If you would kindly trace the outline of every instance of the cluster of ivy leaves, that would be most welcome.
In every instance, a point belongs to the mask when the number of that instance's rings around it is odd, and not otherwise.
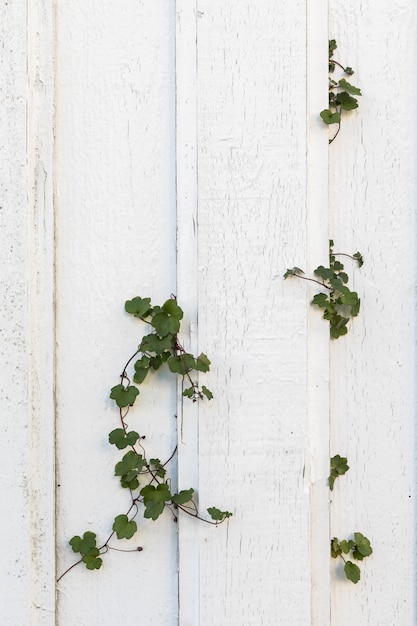
[[[300,268],[296,267],[287,270],[284,275],[285,279],[291,276],[295,276],[302,279],[317,283],[326,288],[326,292],[322,292],[314,296],[312,303],[323,310],[323,318],[329,321],[330,327],[330,337],[335,339],[348,333],[347,325],[350,320],[358,315],[360,308],[360,299],[356,291],[351,291],[347,285],[349,278],[347,274],[344,270],[344,265],[335,257],[346,256],[352,259],[358,263],[360,268],[363,264],[363,256],[358,252],[352,255],[348,255],[343,253],[334,254],[333,249],[334,243],[331,239],[329,242],[329,267],[325,267],[321,265],[314,270],[314,273],[320,280],[310,278],[303,276],[304,272]]]
[[[138,530],[136,519],[141,505],[144,518],[156,521],[168,506],[176,522],[176,509],[208,523],[218,525],[233,514],[213,506],[206,509],[211,519],[200,517],[197,506],[193,500],[194,488],[173,492],[171,488],[171,481],[167,475],[166,466],[174,454],[163,464],[158,458],[147,458],[143,442],[145,438],[135,431],[127,429],[126,416],[140,395],[140,388],[151,371],[156,371],[166,364],[169,371],[182,377],[184,390],[181,394],[195,402],[203,398],[212,399],[213,393],[204,385],[200,387],[194,375],[209,372],[211,362],[203,352],[197,357],[185,351],[178,338],[183,311],[173,296],[161,306],[152,306],[150,298],[135,297],[125,303],[125,311],[150,326],[151,332],[143,336],[138,348],[123,368],[120,383],[111,389],[110,398],[114,400],[119,410],[121,425],[109,433],[109,442],[119,450],[129,449],[115,465],[115,476],[119,478],[121,487],[128,490],[131,498],[129,510],[115,517],[111,533],[105,542],[98,546],[95,532],[86,531],[82,538],[76,534],[69,542],[74,552],[80,554],[80,559],[60,576],[58,580],[77,564],[83,562],[88,570],[100,569],[103,555],[112,547],[109,542],[115,536],[119,539],[132,539]],[[133,385],[128,375],[127,369],[133,363]],[[131,551],[143,550],[140,546]]]
[[[342,111],[347,112],[358,108],[358,100],[353,96],[361,96],[361,90],[357,87],[353,85],[344,78],[342,78],[337,81],[332,78],[337,67],[343,71],[345,75],[350,76],[355,74],[351,67],[345,67],[333,59],[333,54],[337,46],[336,41],[333,39],[329,41],[329,107],[321,111],[320,115],[324,123],[328,125],[337,124],[338,126],[336,133],[329,141],[330,144],[336,137],[340,130]]]
[[[347,463],[347,458],[336,455],[330,459],[330,474],[328,479],[329,483],[330,490],[333,490],[335,481],[338,477],[345,474],[349,470],[349,466]]]
[[[331,543],[331,557],[336,558],[341,557],[344,562],[344,571],[347,579],[351,581],[355,584],[359,581],[361,572],[359,566],[350,560],[346,560],[344,556],[350,553],[350,557],[358,561],[361,561],[372,554],[373,550],[370,543],[369,539],[359,532],[354,532],[354,539],[339,541],[337,537],[332,538]]]

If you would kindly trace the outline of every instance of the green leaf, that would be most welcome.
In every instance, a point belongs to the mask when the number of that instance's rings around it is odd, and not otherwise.
[[[183,354],[169,357],[167,361],[168,366],[171,372],[183,375],[190,371],[196,367],[196,363],[194,357],[190,354],[185,353]]]
[[[340,113],[336,112],[333,112],[328,109],[327,109],[320,111],[320,116],[325,124],[329,125],[333,124],[340,123],[341,119]]]
[[[336,558],[342,554],[342,551],[337,537],[333,537],[331,541],[331,554],[332,558]]]
[[[304,274],[303,270],[297,267],[293,267],[292,269],[287,269],[287,270],[284,275],[284,279],[288,278],[290,276],[295,276]]]
[[[129,521],[127,515],[124,514],[116,516],[112,528],[116,533],[118,539],[129,539],[133,537],[137,530],[137,523],[133,520]]]
[[[140,494],[143,498],[145,509],[144,517],[156,520],[162,513],[165,507],[165,502],[170,501],[172,497],[168,486],[165,482],[156,487],[153,485],[148,485],[141,490]]]
[[[150,460],[150,465],[153,466],[157,476],[161,478],[164,478],[166,474],[166,471],[161,463],[159,459],[155,458],[151,459]]]
[[[361,96],[361,90],[358,88],[352,85],[343,78],[342,79],[338,81],[340,82],[338,84],[340,88],[344,89],[348,94]]]
[[[359,252],[357,252],[352,256],[357,260],[359,268],[360,267],[362,267],[364,260],[362,254]]]
[[[347,561],[345,564],[344,568],[345,574],[348,580],[352,581],[355,585],[360,579],[360,569],[357,565],[352,563],[351,561]]]
[[[158,335],[163,338],[172,335],[176,335],[180,327],[180,323],[179,319],[166,313],[162,311],[153,316],[151,324],[155,329]]]
[[[139,390],[133,386],[129,386],[125,388],[123,385],[119,384],[111,389],[110,398],[116,401],[117,406],[120,408],[133,405],[136,399],[139,394]]]
[[[184,504],[191,501],[194,493],[194,490],[195,489],[191,488],[187,490],[183,490],[176,494],[172,496],[172,500],[175,504],[180,505]]]
[[[145,298],[143,299],[139,297],[136,297],[131,300],[126,301],[125,308],[126,312],[136,317],[143,318],[147,317],[151,311],[150,301],[151,302],[150,298]]]
[[[211,363],[207,356],[203,353],[201,353],[197,358],[196,362],[195,363],[195,369],[202,372],[207,373],[210,369],[210,365]]]
[[[87,569],[89,570],[100,569],[102,564],[102,559],[92,555],[83,555],[82,560],[85,564]]]
[[[160,355],[166,351],[172,349],[172,345],[173,339],[171,335],[168,335],[163,338],[152,332],[151,334],[144,336],[140,345],[139,350],[143,352],[154,352],[159,355]]]
[[[356,543],[356,551],[364,557],[370,556],[372,554],[373,550],[370,543],[369,539],[359,532],[354,532],[354,539]]]
[[[327,294],[321,293],[315,295],[312,301],[312,305],[313,303],[321,308],[326,308],[329,303],[329,302]]]
[[[349,553],[351,549],[355,547],[355,542],[352,540],[341,540],[339,546],[340,544],[340,548],[344,554],[348,554]]]
[[[96,534],[92,532],[88,531],[84,533],[82,540],[80,536],[74,536],[69,542],[74,552],[78,552],[83,555],[89,555],[96,556],[100,553],[96,545]]]
[[[167,314],[180,321],[183,317],[183,310],[178,305],[176,301],[177,300],[171,298],[171,299],[167,300],[162,306],[162,310]]]
[[[190,387],[185,389],[184,390],[182,393],[183,396],[192,399],[195,397],[195,391],[194,387]]]
[[[207,509],[207,511],[213,520],[221,522],[222,521],[226,518],[232,517],[232,513],[231,513],[227,511],[222,511],[215,507],[211,507]]]
[[[338,94],[336,100],[337,104],[339,104],[343,110],[349,111],[352,110],[356,109],[358,107],[358,103],[356,99],[351,96],[345,91]]]
[[[212,393],[207,387],[203,385],[202,388],[202,392],[207,399],[210,400],[213,398],[213,394]]]
[[[140,437],[138,433],[134,431],[125,432],[123,428],[119,428],[112,431],[109,435],[109,443],[115,445],[119,450],[124,449],[129,446],[134,446]]]
[[[147,467],[147,461],[142,456],[133,451],[130,451],[125,454],[121,461],[116,464],[115,469],[115,475],[121,477],[121,484],[123,488],[128,488],[132,490],[137,489],[139,485],[139,482],[137,476],[143,469]]]

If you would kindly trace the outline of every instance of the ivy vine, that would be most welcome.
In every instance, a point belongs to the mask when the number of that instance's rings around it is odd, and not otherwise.
[[[328,320],[330,325],[330,335],[333,340],[348,333],[347,325],[350,320],[358,315],[360,308],[360,299],[356,291],[351,291],[347,284],[349,280],[348,274],[344,270],[344,265],[336,257],[345,256],[357,262],[360,268],[363,264],[363,257],[359,251],[352,255],[341,253],[333,253],[334,241],[329,240],[329,267],[319,266],[313,272],[320,280],[304,276],[304,271],[297,267],[287,270],[284,275],[284,279],[292,276],[316,283],[325,288],[327,292],[322,292],[314,296],[312,303],[323,310],[323,319]]]
[[[204,399],[211,400],[214,394],[204,385],[200,386],[196,377],[210,370],[210,360],[203,352],[197,357],[185,351],[178,338],[183,311],[173,296],[161,306],[152,306],[150,298],[135,297],[125,303],[125,311],[152,328],[151,332],[143,336],[138,347],[123,367],[119,383],[111,389],[110,396],[119,409],[120,427],[109,433],[109,442],[119,450],[129,449],[115,466],[114,474],[119,478],[121,487],[129,493],[130,502],[127,511],[114,517],[111,533],[104,542],[97,544],[97,535],[90,531],[84,532],[83,536],[76,535],[69,540],[72,550],[81,557],[59,577],[58,581],[78,564],[83,563],[88,570],[101,569],[103,557],[109,550],[120,550],[109,543],[114,539],[132,539],[138,531],[137,517],[141,507],[145,519],[157,520],[167,508],[171,512],[174,522],[177,522],[177,510],[210,524],[218,525],[233,515],[228,511],[213,507],[207,509],[210,519],[200,516],[197,505],[193,499],[194,489],[190,488],[176,492],[172,490],[172,483],[167,473],[167,466],[176,453],[176,447],[168,459],[162,462],[157,458],[147,458],[144,444],[145,436],[129,429],[126,420],[129,411],[140,395],[140,387],[150,373],[158,370],[165,364],[170,372],[182,379],[182,396],[194,402]],[[142,552],[142,546],[122,552]],[[133,385],[128,369],[133,364]]]
[[[333,58],[333,54],[337,47],[337,42],[333,39],[329,41],[329,108],[322,110],[320,115],[324,123],[328,125],[337,124],[337,130],[333,137],[329,140],[329,145],[333,142],[339,133],[341,125],[342,112],[347,112],[358,108],[358,100],[353,96],[361,96],[361,90],[347,81],[344,77],[336,81],[333,77],[336,67],[342,70],[345,75],[350,76],[355,73],[349,65],[345,67]]]
[[[350,552],[350,558],[360,561],[371,555],[373,551],[369,539],[359,532],[355,532],[353,539],[339,541],[337,537],[332,538],[331,543],[331,556],[335,559],[339,557],[344,561],[344,571],[347,579],[355,584],[360,581],[361,573],[359,566],[348,559],[347,561],[344,555],[348,555]]]

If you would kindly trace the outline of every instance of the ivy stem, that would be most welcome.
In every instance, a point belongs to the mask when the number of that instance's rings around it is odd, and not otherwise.
[[[331,291],[333,289],[327,285],[326,284],[319,281],[318,280],[303,276],[299,274],[294,273],[293,275],[303,280],[309,281],[318,284],[322,287],[324,287],[329,290]]]

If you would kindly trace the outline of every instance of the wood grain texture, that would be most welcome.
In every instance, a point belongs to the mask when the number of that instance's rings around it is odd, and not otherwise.
[[[362,251],[366,263],[360,271],[347,264],[352,284],[362,297],[362,310],[347,337],[332,344],[331,402],[332,406],[332,452],[347,455],[351,469],[336,487],[332,501],[332,535],[344,536],[358,530],[370,538],[375,553],[362,564],[363,579],[355,586],[342,580],[336,567],[333,572],[332,621],[339,626],[377,624],[381,626],[416,623],[415,590],[415,481],[415,332],[416,132],[415,111],[416,83],[416,5],[411,0],[378,3],[372,0],[359,3],[332,1],[330,33],[339,42],[338,57],[355,68],[354,81],[363,91],[359,109],[346,117],[340,135],[330,150],[330,185],[331,231],[338,250]]]
[[[28,624],[48,626],[54,623],[54,480],[53,285],[52,140],[53,117],[52,112],[53,83],[52,12],[50,3],[36,0],[28,7],[26,2],[2,3],[0,10],[0,28],[1,32],[0,67],[2,86],[0,93],[0,184],[1,188],[0,229],[1,234],[0,257],[2,269],[1,294],[1,413],[3,419],[1,465],[1,516],[3,577],[0,594],[2,621],[13,626],[22,626]]]
[[[304,624],[309,622],[309,487],[304,478],[307,414],[306,288],[296,281],[284,283],[282,277],[287,267],[306,261],[306,125],[305,2],[198,2],[198,185],[199,273],[199,345],[209,353],[213,366],[208,385],[215,392],[215,400],[200,409],[200,509],[215,505],[235,512],[228,526],[200,528],[200,624],[227,625],[238,624]]]
[[[58,2],[57,13],[56,164],[57,168],[57,325],[58,499],[58,552],[60,573],[75,560],[67,541],[74,535],[92,529],[102,540],[108,536],[115,516],[128,510],[129,498],[113,475],[120,454],[107,443],[107,434],[118,425],[118,410],[109,398],[110,388],[119,382],[120,370],[136,348],[146,328],[124,313],[124,301],[137,295],[150,296],[156,304],[165,301],[175,289],[175,91],[174,60],[175,15],[173,2],[129,1],[120,6],[108,1],[84,2]],[[63,579],[58,587],[59,625],[72,626],[84,623],[171,626],[177,619],[177,528],[168,514],[156,523],[143,520],[141,511],[138,518],[140,530],[134,544],[145,548],[140,554],[109,553],[99,573],[80,568]],[[162,374],[162,382],[144,384],[139,405],[129,416],[129,426],[146,436],[149,457],[169,458],[176,444],[176,387]]]

